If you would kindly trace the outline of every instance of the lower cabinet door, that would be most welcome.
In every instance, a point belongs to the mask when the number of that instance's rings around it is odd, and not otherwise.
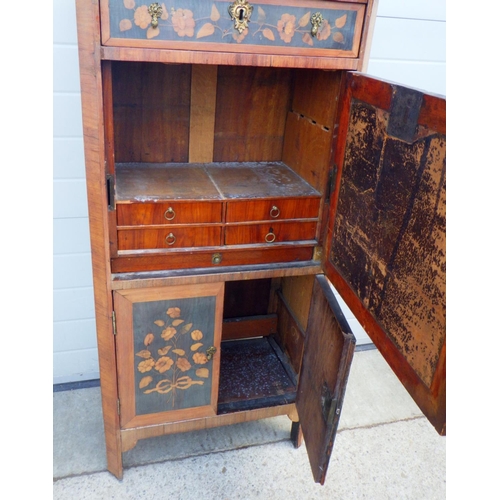
[[[224,283],[145,288],[114,291],[114,304],[116,319],[116,342],[121,428],[129,428],[215,415],[217,406]]]

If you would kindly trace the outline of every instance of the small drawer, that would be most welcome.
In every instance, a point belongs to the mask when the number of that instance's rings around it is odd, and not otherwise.
[[[311,240],[315,239],[317,224],[316,222],[296,222],[290,223],[283,222],[279,223],[273,223],[227,226],[225,232],[225,245],[252,244],[269,244],[292,241]]]
[[[232,202],[228,202],[226,214],[226,222],[239,222],[273,220],[300,219],[317,219],[319,215],[320,198],[304,198],[282,199],[278,198],[267,200],[251,200]]]
[[[297,0],[291,3],[268,0],[262,2],[250,0],[243,9],[231,0],[215,0],[210,2],[199,0],[184,0],[180,2],[145,2],[117,0],[101,0],[101,17],[102,43],[106,46],[175,49],[196,51],[200,50],[227,53],[240,53],[279,54],[293,56],[315,56],[349,58],[358,57],[366,6],[362,2]],[[228,10],[233,5],[237,7],[235,19]]]
[[[126,229],[118,230],[118,250],[159,249],[216,246],[220,245],[221,233],[221,226],[204,227],[193,226],[191,227],[170,227],[163,229]]]
[[[174,202],[170,203],[145,203],[117,204],[117,226],[179,224],[202,223],[214,223],[221,222],[222,212],[222,204],[219,202]]]

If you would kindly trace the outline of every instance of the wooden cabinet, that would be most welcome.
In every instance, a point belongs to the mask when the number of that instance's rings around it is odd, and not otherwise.
[[[286,414],[292,421],[291,441],[298,447],[304,435],[315,481],[323,483],[341,412],[355,340],[333,295],[331,284],[335,286],[414,399],[440,433],[445,431],[445,100],[346,70],[360,70],[371,28],[373,1],[260,0],[256,3],[188,0],[181,6],[122,0],[77,0],[77,9],[85,150],[101,384],[108,467],[118,478],[122,475],[122,455],[140,439]]]

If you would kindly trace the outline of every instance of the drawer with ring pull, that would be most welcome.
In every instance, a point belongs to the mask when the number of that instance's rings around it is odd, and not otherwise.
[[[317,221],[299,222],[276,222],[257,224],[249,224],[227,225],[225,231],[225,245],[251,244],[268,244],[293,241],[297,241],[314,240],[316,236]]]

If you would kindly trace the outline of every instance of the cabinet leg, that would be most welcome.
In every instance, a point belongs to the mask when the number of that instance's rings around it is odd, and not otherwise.
[[[290,437],[293,444],[295,448],[299,448],[302,444],[303,440],[303,436],[302,429],[300,423],[301,422],[292,422],[291,433]]]

